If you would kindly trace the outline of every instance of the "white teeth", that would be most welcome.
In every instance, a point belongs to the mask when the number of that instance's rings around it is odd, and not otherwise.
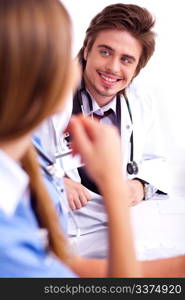
[[[116,82],[118,80],[116,79],[109,78],[105,76],[102,74],[100,74],[102,78],[110,82]]]

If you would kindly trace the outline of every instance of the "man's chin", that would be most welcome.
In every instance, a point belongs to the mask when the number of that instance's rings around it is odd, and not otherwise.
[[[99,90],[99,95],[103,97],[113,97],[122,89],[118,90],[116,88],[116,90],[109,88],[104,88],[103,90]]]
[[[100,91],[99,96],[106,98],[105,97],[109,98],[112,97],[113,98],[116,94],[118,92],[110,93],[105,92],[101,92]]]

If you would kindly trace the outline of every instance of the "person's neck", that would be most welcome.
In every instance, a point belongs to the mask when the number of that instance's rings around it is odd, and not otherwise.
[[[11,141],[4,142],[0,143],[0,149],[1,149],[9,156],[14,160],[16,161],[20,161],[24,154],[30,144],[30,135],[29,137],[28,135],[21,138]]]

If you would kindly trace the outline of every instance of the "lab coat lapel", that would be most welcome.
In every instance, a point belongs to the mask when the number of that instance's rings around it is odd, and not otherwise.
[[[123,164],[123,168],[125,172],[126,170],[126,165],[127,163],[130,159],[130,138],[132,131],[132,123],[129,114],[124,96],[122,94],[121,99],[121,145]]]

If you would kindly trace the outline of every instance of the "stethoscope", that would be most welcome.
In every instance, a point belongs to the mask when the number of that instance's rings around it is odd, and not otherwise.
[[[130,159],[128,163],[127,164],[126,169],[129,175],[134,175],[138,174],[139,169],[137,164],[134,160],[134,146],[133,133],[133,129],[130,138]],[[81,87],[77,92],[77,99],[81,109],[81,112],[85,115],[82,98],[82,93],[84,93],[87,98],[90,112],[94,111],[93,110],[93,107],[92,100],[90,95],[85,88],[84,81],[82,81]],[[121,135],[121,103],[120,94],[117,94],[116,101],[116,113],[117,123],[116,125],[118,128]],[[125,93],[124,95],[131,123],[133,126],[133,122],[132,115],[128,99],[128,98]]]

